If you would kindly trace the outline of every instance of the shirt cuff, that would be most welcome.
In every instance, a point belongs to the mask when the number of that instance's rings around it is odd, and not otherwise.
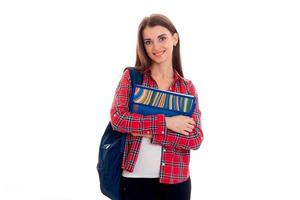
[[[156,122],[157,122],[156,126],[157,128],[155,132],[155,135],[164,135],[166,132],[166,127],[165,116],[163,114],[159,114],[155,117],[157,117]]]
[[[157,128],[155,132],[152,136],[151,143],[153,144],[157,144],[162,145],[162,143],[166,133],[167,133],[166,123],[165,120],[165,116],[162,114],[158,114],[157,117],[157,126],[156,126]]]

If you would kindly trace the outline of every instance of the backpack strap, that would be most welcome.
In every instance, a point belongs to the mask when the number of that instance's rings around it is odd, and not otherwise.
[[[142,80],[143,78],[141,73],[134,67],[127,67],[124,69],[129,69],[130,72],[131,82],[132,87],[134,84],[142,84]]]
[[[133,92],[134,84],[142,84],[143,77],[141,73],[134,67],[127,67],[123,70],[129,69],[130,73],[131,83],[131,95],[133,95]],[[120,151],[123,152],[124,152],[126,138],[126,134],[124,134],[123,138],[122,136],[122,141],[120,142],[122,142]],[[133,103],[129,102],[129,110],[131,113],[132,109],[132,104]],[[132,99],[131,97],[130,99]]]
[[[137,84],[142,84],[142,81],[143,77],[139,71],[134,67],[127,67],[123,70],[129,69],[130,73],[131,83],[131,90],[129,106],[129,111],[132,112],[132,105],[133,105],[131,101],[133,93],[134,93],[134,85]]]

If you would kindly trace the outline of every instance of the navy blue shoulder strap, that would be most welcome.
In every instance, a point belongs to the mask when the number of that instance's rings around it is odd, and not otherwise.
[[[130,70],[131,82],[132,86],[135,84],[142,84],[142,80],[143,78],[141,73],[134,67],[127,67],[125,68]]]
[[[131,95],[133,95],[133,88],[134,84],[142,84],[143,77],[141,73],[134,67],[127,67],[123,70],[129,69],[130,73],[131,83]],[[120,152],[124,152],[126,136],[126,134],[124,134],[122,138],[122,139],[121,143],[122,141]],[[129,110],[131,113],[132,109],[132,104],[133,103],[129,102]],[[131,101],[131,98],[130,99]]]
[[[134,86],[134,84],[142,84],[142,81],[143,77],[141,73],[134,67],[127,67],[123,70],[129,69],[130,73],[131,83],[131,91],[130,100],[133,98],[131,98],[134,91],[133,92]],[[132,112],[132,102],[129,102],[129,111]]]

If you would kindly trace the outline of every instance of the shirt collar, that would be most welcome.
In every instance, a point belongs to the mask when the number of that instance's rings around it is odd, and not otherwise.
[[[179,79],[184,79],[177,71],[177,70],[173,68],[174,72],[174,83],[177,79],[181,78]],[[151,75],[151,70],[149,66],[148,69],[147,67],[144,71],[144,75],[145,74]]]

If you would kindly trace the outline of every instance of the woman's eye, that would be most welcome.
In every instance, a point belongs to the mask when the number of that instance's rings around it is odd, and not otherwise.
[[[162,37],[161,36],[160,41],[162,41],[166,40],[166,37]]]
[[[145,41],[145,45],[150,45],[152,43],[149,41]]]

